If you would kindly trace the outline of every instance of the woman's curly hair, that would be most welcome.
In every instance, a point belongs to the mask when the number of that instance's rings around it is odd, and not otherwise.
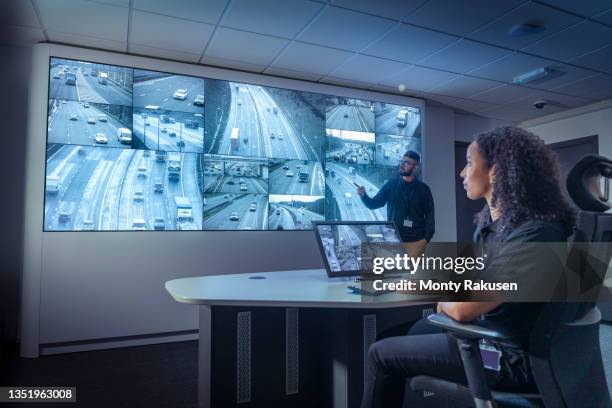
[[[475,139],[479,153],[483,156],[488,167],[496,166],[491,206],[500,207],[500,220],[502,227],[512,229],[529,220],[537,220],[561,223],[567,235],[572,234],[575,218],[574,211],[567,202],[561,191],[558,159],[555,153],[537,136],[523,129],[508,126],[477,135]],[[490,220],[490,214],[487,204],[476,217],[476,222],[480,228]]]

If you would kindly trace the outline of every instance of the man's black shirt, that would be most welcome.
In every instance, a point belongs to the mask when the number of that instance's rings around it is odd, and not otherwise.
[[[365,195],[361,198],[366,207],[370,209],[376,209],[387,205],[387,214],[388,220],[393,221],[396,225],[403,241],[410,242],[418,241],[422,239],[431,240],[435,231],[434,206],[432,194],[428,186],[424,183],[416,179],[409,183],[405,181],[402,177],[398,177],[387,182],[373,198]],[[412,222],[412,227],[408,227],[403,224],[406,219]]]

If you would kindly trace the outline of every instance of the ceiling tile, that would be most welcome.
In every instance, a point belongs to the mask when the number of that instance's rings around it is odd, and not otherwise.
[[[382,84],[392,86],[397,88],[400,84],[404,85],[407,90],[425,91],[451,79],[458,77],[458,75],[442,71],[421,67],[414,66],[388,79],[381,81]]]
[[[487,45],[465,39],[451,45],[420,62],[418,64],[438,69],[460,73],[465,73],[498,59],[511,53],[511,51],[497,47]]]
[[[360,81],[345,79],[347,78],[341,78],[330,76],[320,79],[320,82],[325,83],[342,86],[346,86],[351,87],[363,89],[368,89],[372,84]]]
[[[515,77],[540,67],[545,67],[555,64],[548,60],[519,53],[513,53],[481,68],[470,71],[469,74],[474,76],[511,83]]]
[[[364,51],[365,54],[386,58],[408,63],[415,63],[457,40],[459,38],[416,27],[406,24],[400,24]]]
[[[506,15],[493,21],[486,26],[467,36],[487,43],[515,49],[519,49],[556,32],[581,20],[574,16],[537,3],[529,2]],[[540,33],[524,36],[514,37],[509,35],[509,31],[514,25],[534,21],[542,23],[547,29]]]
[[[217,30],[205,54],[205,62],[212,58],[237,61],[253,65],[266,67],[271,63],[274,58],[289,41],[278,38],[220,27]]]
[[[534,54],[562,61],[567,61],[578,56],[594,51],[608,44],[612,44],[612,29],[590,21],[585,21],[570,27],[569,27],[554,35],[543,39],[525,48],[524,51]]]
[[[230,5],[223,18],[222,25],[226,27],[230,27],[270,35],[278,36],[286,38],[292,38],[301,31],[308,21],[324,6],[321,4],[305,0],[286,0],[282,1],[270,0],[260,0],[256,1],[248,0],[234,0]]]
[[[595,100],[590,99],[567,95],[548,91],[544,91],[527,98],[517,101],[516,100],[513,104],[518,106],[518,102],[522,102],[526,105],[531,104],[538,99],[544,99],[550,102],[551,104],[556,105],[563,107],[572,108],[582,106],[593,102]]]
[[[598,15],[593,17],[594,20],[602,22],[609,25],[612,25],[612,9],[609,10]]]
[[[441,84],[435,88],[429,91],[449,96],[464,98],[491,88],[499,86],[499,82],[484,79],[462,76],[460,76],[452,80]]]
[[[509,104],[517,100],[523,99],[542,92],[539,90],[513,85],[505,84],[498,87],[490,89],[474,95],[470,96],[470,99],[472,99],[484,102],[488,102],[502,105]]]
[[[217,67],[225,68],[234,69],[252,72],[259,73],[263,72],[266,68],[266,65],[260,64],[255,64],[246,62],[239,60],[234,60],[225,58],[221,58],[209,56],[210,57],[205,57],[201,63],[204,65],[209,65]]]
[[[600,100],[612,97],[612,76],[604,74],[600,74],[569,84],[554,89],[555,92],[563,93],[584,98]]]
[[[353,51],[358,51],[363,49],[379,37],[395,24],[391,21],[377,17],[366,15],[352,11],[334,7],[329,7],[319,14],[315,19],[299,37],[300,41]]]
[[[208,41],[212,33],[213,29],[212,25],[200,23],[139,11],[134,11],[133,16],[130,43],[132,43],[170,50],[175,50],[194,54],[201,53]]]
[[[176,50],[172,50],[162,49],[154,47],[144,45],[136,44],[130,44],[130,53],[141,55],[175,60],[179,61],[194,62],[198,62],[200,58],[200,54],[189,53]]]
[[[36,0],[43,26],[48,31],[55,31],[64,33],[82,35],[115,41],[126,41],[128,24],[128,9],[99,3],[87,2],[79,0],[56,0],[52,1]]]
[[[519,122],[528,120],[565,110],[565,109],[549,105],[542,109],[536,109],[535,107],[522,105],[518,106],[508,105],[510,106],[504,106],[491,109],[482,113],[485,116],[497,119],[500,119],[515,122]]]
[[[612,45],[606,47],[583,56],[577,58],[571,61],[574,64],[598,70],[610,73],[612,73]]]
[[[563,64],[559,64],[550,67],[552,72],[544,78],[534,81],[528,83],[527,86],[531,88],[546,89],[550,89],[582,79],[586,78],[590,76],[596,75],[596,72],[586,69],[579,68],[571,65]]]
[[[363,55],[356,55],[339,67],[331,72],[333,76],[352,80],[356,80],[373,84],[379,83],[405,69],[407,65],[400,63]]]
[[[138,10],[148,11],[173,17],[181,18],[213,24],[217,24],[222,13],[226,6],[228,0],[182,0],[178,1],[158,0],[134,0],[134,8]]]
[[[321,78],[321,74],[310,73],[308,72],[297,71],[289,69],[277,67],[272,66],[268,68],[263,72],[266,74],[285,77],[295,79],[299,79],[311,81],[316,81]]]
[[[486,24],[491,20],[506,13],[523,2],[525,0],[498,0],[494,1],[486,0],[470,0],[469,5],[464,2],[455,0],[431,0],[408,17],[405,21],[414,24],[461,36],[463,36]],[[466,7],[470,7],[467,13]],[[461,19],[456,17],[461,15]]]
[[[45,38],[42,29],[32,27],[16,26],[5,24],[0,24],[0,44],[11,45],[30,46],[39,42],[45,41]]]
[[[64,43],[72,45],[90,47],[108,50],[126,52],[127,44],[124,40],[123,42],[88,36],[80,34],[66,33],[55,31],[47,30],[48,39],[53,42]]]
[[[493,103],[488,102],[484,102],[467,99],[457,99],[449,105],[451,106],[468,112],[475,113],[479,113],[488,111],[500,107],[501,105]]]
[[[590,0],[586,1],[566,0],[539,0],[542,2],[580,15],[585,17],[589,17],[601,12],[611,7],[609,0]]]
[[[320,74],[320,76],[328,73],[348,59],[353,54],[349,52],[313,45],[298,42],[294,42],[289,45],[271,66],[276,69],[280,68]]]
[[[335,0],[332,4],[339,6],[391,19],[396,20],[401,20],[406,16],[410,14],[420,6],[429,0],[388,0],[381,2],[374,2],[370,0]]]
[[[32,27],[41,27],[33,7],[31,1],[0,1],[0,23],[4,23],[12,25],[16,25]]]
[[[444,104],[449,105],[453,103],[459,99],[459,98],[442,95],[426,92],[422,92],[421,94],[420,92],[420,97],[426,98],[428,100],[433,101]]]

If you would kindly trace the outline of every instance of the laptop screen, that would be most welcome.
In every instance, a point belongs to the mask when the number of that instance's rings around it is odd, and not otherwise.
[[[313,223],[315,232],[321,253],[325,262],[327,273],[329,277],[349,276],[360,275],[361,271],[361,243],[397,243],[401,242],[394,223],[389,221],[379,222],[370,221],[366,222],[357,221],[353,222],[342,221],[334,222],[319,221]]]

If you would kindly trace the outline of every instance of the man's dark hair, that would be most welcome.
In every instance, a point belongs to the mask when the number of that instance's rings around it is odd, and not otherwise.
[[[404,155],[404,157],[408,157],[420,163],[420,159],[421,159],[420,155],[415,151],[411,150],[408,150]]]
[[[574,221],[574,210],[569,206],[560,189],[560,175],[558,159],[556,155],[539,137],[525,130],[515,127],[501,127],[489,132],[479,134],[475,139],[479,153],[483,156],[488,168],[496,166],[492,206],[500,206],[500,219],[502,227],[508,227],[512,229],[529,220],[537,220],[562,223],[567,235],[571,234]],[[489,208],[486,204],[484,209],[476,216],[476,221],[479,226],[486,224],[490,218]]]

